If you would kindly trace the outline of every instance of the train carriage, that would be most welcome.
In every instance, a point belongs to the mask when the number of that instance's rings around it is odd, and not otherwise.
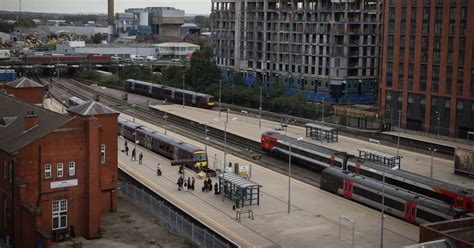
[[[460,218],[466,215],[468,211],[446,205],[443,203],[421,195],[390,185],[383,186],[381,182],[335,168],[328,168],[323,171],[321,178],[321,189],[328,191],[379,210],[382,208],[382,195],[384,195],[384,211],[387,213],[411,223],[420,224]]]

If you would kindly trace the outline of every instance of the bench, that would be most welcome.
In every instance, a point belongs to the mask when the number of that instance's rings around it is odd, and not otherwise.
[[[241,210],[243,209],[237,209],[236,214],[236,220],[241,221],[241,214],[245,214],[246,213],[248,214],[248,218],[251,218],[251,220],[255,220],[254,219],[253,211],[250,209]]]

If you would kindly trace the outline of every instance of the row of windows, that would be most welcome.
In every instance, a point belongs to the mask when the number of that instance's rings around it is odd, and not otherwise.
[[[64,177],[64,164],[62,163],[57,163],[56,165],[56,169],[57,177],[60,178]],[[68,163],[68,175],[70,176],[74,176],[76,175],[75,162],[72,162],[72,161]],[[46,179],[50,179],[52,176],[52,164],[46,164],[45,167],[45,177]]]

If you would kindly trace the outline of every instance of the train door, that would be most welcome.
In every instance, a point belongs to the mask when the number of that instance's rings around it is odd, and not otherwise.
[[[146,135],[145,140],[145,147],[151,150],[152,148],[152,137],[148,135]]]
[[[179,148],[175,146],[174,149],[173,154],[173,158],[174,160],[178,160],[178,156]]]
[[[194,93],[192,96],[192,104],[195,105],[196,105],[196,96]]]
[[[416,222],[416,203],[408,201],[406,201],[405,206],[405,220],[409,222]]]
[[[462,196],[458,196],[460,195],[456,196],[455,207],[464,208],[462,209],[466,208],[464,206],[464,197]]]
[[[344,179],[343,194],[344,197],[350,199],[352,198],[353,183],[354,182],[348,179]]]

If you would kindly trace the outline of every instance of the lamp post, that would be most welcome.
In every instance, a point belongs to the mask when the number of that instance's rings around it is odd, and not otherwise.
[[[224,123],[224,154],[223,171],[223,181],[225,178],[225,174],[227,159],[226,161],[227,151],[227,124],[229,120],[228,117],[228,113],[230,110],[231,109],[227,109],[226,121]],[[222,201],[224,201],[224,197],[225,193],[224,191],[222,194]],[[232,121],[237,120],[237,117],[235,117],[231,119]],[[219,119],[213,119],[218,122],[221,120]]]
[[[322,104],[322,116],[321,123],[323,127],[324,125],[324,115],[325,101],[325,97],[321,98],[323,99]]]
[[[400,154],[399,156],[400,140],[400,136],[401,120],[401,110],[397,111],[399,112],[398,123],[398,128],[397,143],[397,155],[399,158]]]
[[[165,124],[164,133],[166,136],[167,132],[167,118],[168,120],[167,112],[164,113],[166,114],[162,117],[165,119]]]
[[[183,101],[182,106],[184,109],[185,105],[185,96],[184,92],[185,88],[185,76],[183,73],[183,80],[182,84],[183,82],[183,88],[182,86],[183,90],[182,96],[183,100],[182,98]]]
[[[380,248],[383,248],[383,243],[384,225],[384,212],[385,204],[384,206],[385,196],[385,176],[386,172],[391,170],[395,170],[399,169],[399,166],[397,166],[384,171],[383,170],[383,175],[382,194],[382,200],[381,219],[381,234],[380,238],[381,240],[380,244]],[[368,170],[375,172],[375,170],[371,169]]]
[[[289,142],[288,147],[289,145],[289,163],[288,180],[288,214],[290,214],[291,208],[291,153],[292,155],[291,149],[293,144],[298,142],[299,141],[304,140],[302,139],[304,138],[300,137],[298,138],[292,142]]]
[[[259,112],[259,128],[261,128],[262,111],[262,96],[263,86],[261,86],[260,89],[260,97]]]
[[[439,138],[440,134],[440,112],[438,111],[434,112],[437,114],[437,138]]]
[[[430,152],[431,150],[431,160],[430,175],[431,179],[433,176],[433,166],[434,160],[433,162],[434,157],[433,159],[434,155],[434,152],[437,152],[437,149],[436,149],[432,146],[428,148],[429,150]]]
[[[205,125],[205,131],[204,129],[205,133],[205,147],[206,157],[207,155],[207,144],[209,139],[208,134],[208,132],[207,123],[203,124]]]
[[[222,93],[222,80],[219,80],[219,118],[221,118],[221,103],[222,99],[221,101]]]

